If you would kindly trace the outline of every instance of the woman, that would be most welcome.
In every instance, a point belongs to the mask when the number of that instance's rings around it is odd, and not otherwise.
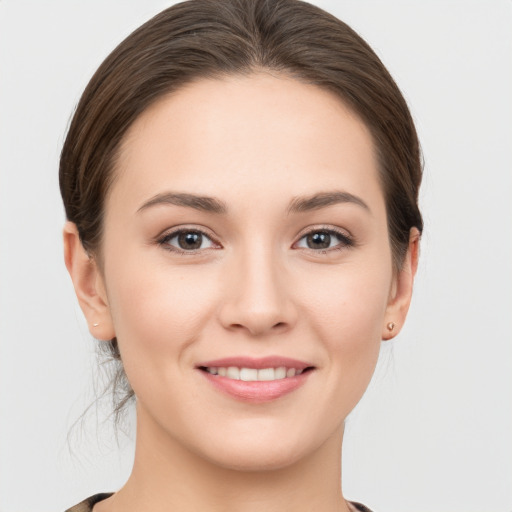
[[[345,24],[317,8],[294,0],[192,0],[167,9],[131,34],[101,65],[81,97],[62,151],[60,173],[61,190],[68,220],[64,229],[65,261],[92,335],[106,345],[119,363],[119,379],[125,379],[127,391],[118,408],[136,396],[137,433],[134,469],[125,486],[115,494],[96,495],[69,510],[101,512],[159,510],[320,510],[339,511],[368,510],[362,505],[344,500],[341,485],[341,453],[344,420],[363,395],[374,371],[381,341],[393,338],[404,324],[412,293],[422,222],[417,203],[421,174],[419,144],[408,108],[396,85],[372,50]]]

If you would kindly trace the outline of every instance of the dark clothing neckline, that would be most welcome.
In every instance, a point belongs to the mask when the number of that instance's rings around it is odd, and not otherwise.
[[[66,510],[66,512],[91,512],[95,504],[113,495],[113,493],[99,493],[88,498],[74,506]],[[369,508],[359,503],[355,502],[349,502],[357,511],[362,512],[372,512]]]
[[[66,512],[91,512],[95,504],[113,495],[113,493],[100,493],[92,496],[88,498],[74,506],[66,510]]]

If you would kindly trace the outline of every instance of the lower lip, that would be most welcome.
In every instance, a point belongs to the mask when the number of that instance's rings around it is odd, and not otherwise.
[[[255,403],[261,403],[273,401],[294,391],[300,387],[305,383],[312,371],[312,369],[299,375],[271,381],[247,381],[237,380],[211,374],[202,370],[197,370],[202,373],[207,380],[217,389],[226,394],[240,401]]]

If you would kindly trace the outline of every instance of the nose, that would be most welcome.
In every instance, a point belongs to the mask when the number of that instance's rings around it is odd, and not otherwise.
[[[224,299],[221,306],[220,315],[220,320],[224,328],[233,331],[244,332],[254,337],[262,337],[269,334],[288,331],[296,322],[298,317],[292,294],[292,284],[284,266],[271,252],[259,249],[251,252],[244,257],[237,258],[227,271],[224,290]]]

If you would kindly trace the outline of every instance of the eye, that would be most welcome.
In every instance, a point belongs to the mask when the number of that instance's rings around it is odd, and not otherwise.
[[[295,247],[324,251],[331,249],[340,249],[353,245],[353,243],[349,236],[340,232],[330,229],[323,229],[311,231],[300,238]]]
[[[167,249],[182,252],[192,252],[217,247],[210,237],[201,231],[196,229],[182,229],[165,235],[159,242],[161,245],[168,246]]]

